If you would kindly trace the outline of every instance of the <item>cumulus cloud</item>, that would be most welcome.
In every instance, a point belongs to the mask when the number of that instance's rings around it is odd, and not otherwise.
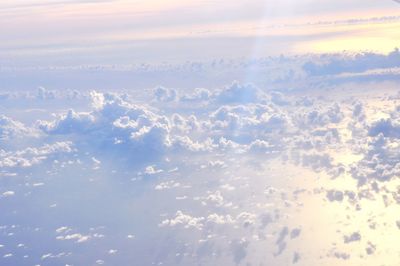
[[[4,143],[6,141],[10,141],[10,139],[15,138],[21,139],[26,138],[30,136],[32,137],[37,135],[38,132],[26,126],[22,123],[18,121],[16,121],[9,117],[2,115],[0,115],[0,143]]]
[[[202,101],[207,101],[211,99],[212,95],[212,94],[209,90],[202,88],[196,88],[192,94],[185,94],[181,96],[180,101],[183,102],[188,102],[190,103]]]
[[[47,89],[43,87],[39,87],[37,93],[37,98],[41,100],[54,99],[56,98],[55,92]]]
[[[161,222],[160,227],[170,226],[173,227],[178,226],[182,226],[186,229],[194,228],[195,229],[201,230],[203,227],[203,221],[206,219],[203,217],[194,217],[187,214],[185,214],[181,211],[177,211],[175,218],[171,219],[167,219]]]
[[[63,134],[78,133],[82,134],[88,132],[92,127],[94,122],[94,118],[91,114],[87,113],[78,113],[70,109],[65,115],[61,115],[58,120],[49,123],[44,121],[40,121],[39,128],[47,133],[54,134]]]
[[[65,136],[69,139],[82,143],[81,148],[89,146],[92,151],[100,148],[110,150],[112,154],[121,153],[128,161],[132,158],[138,161],[148,162],[161,157],[170,152],[184,151],[191,152],[210,152],[216,149],[225,149],[229,143],[230,148],[255,153],[274,154],[282,150],[282,144],[277,136],[277,132],[285,132],[291,123],[289,116],[275,104],[252,104],[259,101],[260,90],[252,85],[242,85],[238,83],[234,83],[215,95],[215,101],[233,104],[215,108],[210,95],[203,90],[199,90],[203,100],[208,99],[209,106],[205,108],[206,116],[201,116],[197,113],[189,116],[175,113],[169,114],[145,105],[133,104],[126,95],[92,92],[92,111],[80,112],[71,110],[52,121],[39,121],[38,126],[44,133],[53,136]],[[160,97],[158,100],[166,101],[161,96],[165,94],[175,94],[164,88],[156,88]]]
[[[400,138],[400,126],[399,121],[398,121],[394,119],[381,119],[373,124],[370,128],[368,133],[370,134],[368,135],[375,137],[381,134],[385,137]]]
[[[260,90],[256,87],[254,85],[250,84],[243,85],[237,82],[234,82],[229,86],[220,91],[221,92],[217,95],[216,100],[220,103],[224,104],[235,103],[249,103],[256,102],[261,100],[261,94]]]
[[[367,142],[368,147],[363,159],[356,164],[352,168],[352,173],[354,178],[358,179],[360,184],[363,184],[370,180],[388,181],[394,177],[398,176],[400,173],[400,164],[398,160],[399,152],[399,148],[400,140],[386,137],[381,133],[375,137],[370,137]]]
[[[90,112],[76,112],[72,110],[68,111],[66,115],[61,115],[58,119],[50,122],[42,121],[39,124],[39,128],[49,135],[68,135],[72,137],[76,137],[79,142],[90,143],[94,147],[107,147],[107,149],[114,151],[121,151],[128,154],[145,159],[154,158],[158,157],[169,149],[181,149],[191,151],[197,151],[208,150],[212,148],[212,143],[208,140],[201,142],[190,139],[187,135],[178,135],[172,134],[172,130],[180,130],[173,127],[177,122],[177,116],[174,117],[175,124],[171,122],[171,118],[159,114],[155,111],[145,106],[133,104],[122,96],[110,94],[104,94],[92,92],[92,105],[95,109]],[[186,126],[190,126],[192,117],[182,123]],[[196,123],[194,118],[192,125]],[[180,127],[179,122],[177,127]]]
[[[154,91],[154,96],[157,101],[164,102],[169,102],[177,100],[178,96],[178,94],[176,90],[162,87],[157,87]]]
[[[62,155],[74,152],[75,150],[71,142],[57,142],[53,144],[46,144],[38,148],[34,147],[30,147],[22,150],[10,152],[0,150],[0,166],[5,169],[10,168],[24,168],[33,166],[41,163],[46,160],[55,159]]]
[[[330,124],[337,124],[341,122],[344,116],[343,112],[342,112],[339,103],[335,103],[329,106],[316,107],[310,110],[303,113],[298,114],[297,122],[300,126],[304,127],[326,126]]]

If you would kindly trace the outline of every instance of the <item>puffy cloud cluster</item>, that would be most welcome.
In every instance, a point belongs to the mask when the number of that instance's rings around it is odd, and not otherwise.
[[[132,156],[136,158],[148,159],[153,157],[157,158],[169,149],[178,149],[180,148],[195,151],[207,150],[210,145],[207,141],[203,143],[191,140],[187,135],[182,136],[171,134],[176,124],[168,117],[157,113],[157,111],[143,105],[132,104],[124,95],[106,94],[92,92],[92,103],[94,110],[89,112],[76,112],[70,109],[66,114],[62,115],[57,119],[51,122],[41,121],[39,127],[46,133],[53,136],[62,135],[67,135],[79,142],[85,145],[89,144],[90,148],[101,149],[103,151],[118,152],[122,152],[124,156]],[[189,124],[185,120],[184,124]]]
[[[16,121],[6,116],[2,115],[0,117],[0,143],[3,143],[2,144],[7,141],[11,141],[11,139],[16,138],[22,139],[30,136],[34,136],[36,132],[34,130],[27,127],[25,125],[18,121]]]
[[[389,181],[393,178],[400,176],[400,163],[398,159],[400,155],[400,128],[399,123],[398,108],[390,114],[390,118],[385,119],[381,119],[375,122],[368,128],[367,147],[364,153],[364,158],[353,167],[352,172],[354,177],[359,180],[360,184],[363,184],[370,180]]]
[[[177,98],[177,91],[173,89],[170,89],[162,87],[157,87],[154,91],[154,96],[157,101],[166,102],[175,101]]]
[[[382,135],[384,134],[379,134],[378,136],[369,138],[367,151],[363,159],[355,165],[352,170],[353,176],[354,177],[359,180],[360,184],[363,184],[370,180],[388,181],[395,177],[400,176],[400,163],[398,159],[400,155],[400,140],[396,139],[387,138]]]
[[[241,83],[234,82],[233,84],[228,87],[224,89],[217,95],[216,99],[219,103],[223,104],[242,103],[251,103],[260,101],[260,97],[262,97],[258,88],[253,85],[249,84],[245,85],[239,84]]]
[[[369,130],[369,135],[375,137],[381,134],[385,137],[396,138],[400,138],[400,126],[399,122],[395,119],[389,119],[391,118],[387,119],[382,119],[378,121],[371,126]]]
[[[37,165],[46,160],[52,159],[55,160],[64,154],[72,153],[75,150],[71,142],[57,142],[53,144],[46,144],[40,147],[36,148],[32,148],[32,147],[21,150],[15,151],[10,151],[0,150],[0,167],[3,169],[14,169],[30,167],[36,165]]]
[[[338,103],[335,103],[330,106],[325,107],[316,106],[312,109],[303,113],[298,114],[299,116],[297,119],[297,121],[299,128],[310,127],[314,127],[318,126],[323,127],[329,126],[331,124],[337,124],[341,122],[344,117],[343,113]]]
[[[327,171],[336,176],[343,173],[343,169],[339,169],[327,150],[342,144],[339,128],[346,114],[337,103],[329,104],[308,104],[316,100],[308,98],[306,102],[295,100],[291,96],[278,91],[267,92],[251,84],[234,83],[212,93],[205,89],[195,89],[192,93],[161,87],[157,87],[151,96],[152,106],[135,101],[131,95],[125,94],[92,92],[90,96],[91,100],[91,108],[84,111],[78,111],[71,109],[64,113],[57,113],[54,120],[41,120],[36,123],[44,138],[73,142],[80,154],[92,153],[103,162],[118,158],[117,162],[135,168],[142,168],[150,164],[156,164],[171,156],[186,156],[191,153],[211,154],[220,152],[224,153],[256,155],[268,158],[282,156],[306,167],[310,167],[316,171]],[[32,131],[18,122],[6,120],[3,136],[21,135],[23,131]]]
[[[80,148],[88,148],[92,151],[100,149],[120,154],[125,157],[147,160],[152,158],[156,159],[170,152],[184,151],[191,152],[209,152],[216,149],[226,149],[228,146],[238,151],[256,153],[273,153],[283,149],[283,144],[277,134],[286,132],[291,122],[286,112],[272,102],[268,102],[266,95],[260,98],[262,94],[260,90],[252,85],[242,85],[238,83],[234,83],[211,96],[206,90],[199,89],[192,95],[178,97],[176,90],[160,87],[155,90],[155,96],[157,101],[165,102],[176,101],[183,104],[188,101],[200,103],[207,100],[207,105],[199,108],[203,109],[203,113],[188,114],[182,113],[166,113],[161,110],[144,105],[132,103],[127,95],[91,92],[93,111],[79,112],[71,110],[52,121],[39,121],[38,127],[47,135],[56,137],[63,136],[72,141],[79,143]]]

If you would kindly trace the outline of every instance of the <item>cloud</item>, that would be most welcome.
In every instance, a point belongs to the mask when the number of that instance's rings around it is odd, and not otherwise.
[[[257,95],[261,92],[252,85],[242,85],[234,83],[212,97],[208,94],[207,98],[201,98],[201,102],[207,99],[206,106],[201,107],[195,107],[196,112],[190,115],[164,112],[152,107],[132,103],[127,95],[92,92],[91,99],[92,111],[78,112],[71,110],[52,121],[38,121],[38,127],[46,134],[54,137],[61,136],[75,142],[83,149],[88,149],[96,153],[99,149],[111,151],[108,154],[121,154],[127,160],[135,160],[139,164],[158,160],[169,153],[180,152],[193,152],[200,153],[210,152],[216,149],[225,149],[229,147],[238,151],[253,153],[279,154],[283,147],[276,134],[285,132],[291,123],[289,116],[273,104],[254,104],[253,101],[260,101]],[[156,89],[158,100],[163,102],[172,100],[182,104],[177,95],[170,90],[160,87]],[[215,110],[214,100],[218,102],[222,100],[227,103],[232,101],[232,105],[225,105]],[[203,116],[198,113],[199,108],[203,109],[208,116]]]
[[[209,90],[202,88],[196,88],[192,94],[186,94],[181,96],[180,101],[185,102],[190,102],[207,101],[211,98],[212,94]]]
[[[166,102],[175,101],[178,97],[177,91],[173,89],[170,89],[162,87],[157,87],[154,91],[154,96],[157,101]]]
[[[281,92],[277,91],[273,91],[272,93],[271,91],[271,100],[274,104],[279,105],[288,105],[290,103]]]
[[[50,91],[48,90],[43,87],[39,87],[38,90],[37,94],[37,98],[41,100],[54,99],[56,98],[56,95],[54,91]]]
[[[349,260],[350,258],[350,254],[349,254],[345,252],[341,252],[337,251],[333,253],[334,257],[338,258],[336,259]]]
[[[281,255],[284,250],[286,249],[287,245],[285,238],[288,236],[289,232],[288,227],[284,227],[280,232],[277,240],[276,241],[276,245],[278,249],[277,250],[274,254],[276,256],[277,256]]]
[[[326,126],[330,124],[337,124],[341,122],[344,116],[343,112],[342,112],[339,103],[333,103],[332,105],[325,107],[316,107],[306,112],[298,114],[297,123],[302,127],[306,127],[308,126],[315,127],[316,125],[321,126]]]
[[[344,243],[347,244],[353,242],[359,241],[361,240],[361,236],[359,232],[356,232],[352,233],[352,234],[348,236],[344,236]]]
[[[389,55],[384,55],[372,53],[362,53],[354,55],[354,57],[346,58],[340,58],[340,56],[328,58],[327,62],[316,63],[312,61],[307,62],[303,66],[304,71],[308,74],[312,76],[320,76],[335,75],[343,73],[361,73],[373,69],[382,69],[387,68],[400,67],[400,53],[398,49],[395,50],[388,54]]]
[[[39,123],[39,128],[49,134],[68,134],[73,133],[82,134],[86,133],[90,131],[94,125],[94,117],[89,113],[77,113],[73,110],[69,110],[65,115],[60,116],[60,118],[50,123],[43,121]]]
[[[344,193],[341,191],[334,190],[330,190],[328,191],[327,192],[327,197],[329,201],[339,201],[339,202],[343,201],[344,197]]]
[[[147,107],[133,104],[129,102],[122,96],[110,94],[104,94],[92,92],[92,105],[94,110],[90,112],[76,112],[70,109],[66,114],[51,122],[44,121],[40,121],[39,128],[49,135],[67,135],[86,145],[90,144],[90,149],[106,149],[115,152],[123,152],[126,157],[129,153],[134,157],[146,160],[154,156],[157,157],[174,144],[170,138],[170,122],[168,118],[157,114],[151,111]]]
[[[294,264],[298,262],[301,258],[300,254],[296,252],[293,254],[292,264],[293,263]]]
[[[231,250],[233,254],[233,258],[235,263],[238,264],[247,256],[247,248],[249,244],[247,240],[242,238],[243,239],[238,240],[234,240],[231,244]]]
[[[229,86],[220,91],[216,98],[217,102],[222,103],[220,104],[239,103],[250,103],[257,102],[261,100],[261,96],[260,92],[258,88],[251,84],[242,85],[237,82],[234,82]]]
[[[171,226],[171,227],[178,226],[182,226],[186,229],[190,229],[191,228],[195,229],[200,230],[203,228],[203,221],[206,219],[203,217],[193,217],[189,215],[182,213],[182,211],[177,211],[175,218],[171,219],[167,219],[161,222],[160,227]]]
[[[376,246],[374,245],[370,242],[368,242],[368,245],[366,249],[366,253],[369,255],[373,255],[374,254],[376,250]]]
[[[20,122],[14,120],[6,116],[2,115],[0,115],[0,143],[5,143],[10,140],[14,138],[23,139],[23,138],[32,137],[36,136],[38,132],[26,126]]]
[[[7,192],[3,192],[2,195],[4,197],[10,197],[15,195],[15,192],[13,191],[5,191]]]
[[[41,164],[43,162],[52,159],[56,159],[65,154],[71,153],[75,151],[72,142],[57,142],[52,144],[46,144],[40,147],[30,147],[22,150],[14,151],[8,151],[0,150],[0,165],[3,169],[24,168],[30,167]]]
[[[370,134],[368,135],[375,137],[381,134],[385,137],[400,138],[400,126],[399,121],[398,121],[394,119],[381,119],[373,124],[370,128],[368,133]]]
[[[367,142],[368,147],[363,159],[356,164],[352,168],[352,174],[354,178],[358,179],[360,185],[364,184],[370,180],[388,181],[400,174],[400,164],[398,161],[399,152],[398,147],[400,140],[391,138],[387,138],[381,133],[374,137],[369,137]]]
[[[339,98],[336,91],[310,94],[287,90],[271,91],[264,87],[234,83],[219,90],[195,89],[168,89],[160,87],[139,97],[131,93],[91,92],[89,104],[54,91],[55,99],[19,98],[18,101],[34,102],[40,106],[49,106],[47,113],[37,113],[23,119],[29,122],[25,125],[7,116],[2,117],[4,142],[11,143],[26,140],[19,146],[2,146],[0,150],[0,179],[2,185],[1,199],[8,202],[4,210],[6,229],[0,226],[0,233],[18,233],[22,231],[32,234],[32,243],[41,240],[42,245],[32,247],[27,239],[22,243],[33,248],[32,260],[51,260],[55,262],[94,264],[98,261],[113,265],[135,260],[141,264],[189,265],[194,264],[259,264],[266,261],[279,265],[286,263],[317,264],[334,258],[352,261],[354,254],[373,254],[380,241],[370,245],[365,242],[366,230],[355,231],[353,218],[368,219],[371,211],[366,201],[381,199],[386,206],[396,202],[394,183],[398,174],[399,140],[397,133],[398,109],[385,113],[385,124],[375,117],[381,116],[376,99],[384,99],[386,105],[396,105],[392,95],[373,98],[349,95]],[[323,236],[320,246],[298,244],[320,237],[321,221],[319,208],[335,208],[335,221],[348,224],[350,235],[343,235],[343,229],[325,218],[324,228],[333,232]],[[353,247],[351,251],[341,252],[337,239]],[[382,222],[378,216],[367,222],[372,229],[374,221]],[[13,244],[11,235],[4,240],[7,246]],[[34,141],[29,138],[32,131],[38,133]],[[357,187],[352,177],[366,185]],[[16,255],[17,247],[6,247]]]
[[[59,236],[55,239],[60,240],[72,240],[77,242],[75,243],[82,243],[87,241],[91,238],[89,237],[91,236],[83,235],[76,233],[77,234],[72,234],[63,236]]]

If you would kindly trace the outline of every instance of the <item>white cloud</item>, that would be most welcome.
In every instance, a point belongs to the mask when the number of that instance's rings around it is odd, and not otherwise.
[[[167,102],[176,101],[178,98],[178,94],[176,90],[162,87],[157,87],[154,91],[154,96],[157,101],[163,102]]]
[[[177,211],[175,218],[171,219],[167,219],[162,221],[159,226],[162,227],[169,226],[173,227],[178,226],[182,226],[186,229],[188,229],[193,228],[198,230],[202,230],[203,226],[203,221],[206,219],[203,217],[194,217],[187,214],[185,214],[181,211]]]
[[[34,130],[29,128],[20,122],[14,120],[10,118],[3,115],[0,115],[0,144],[5,142],[11,139],[12,138],[18,138],[20,139],[25,138],[30,136],[32,137],[37,136],[37,132]]]
[[[7,192],[3,192],[2,195],[4,197],[10,197],[15,195],[15,192],[13,191],[5,191]]]
[[[74,233],[76,234],[71,234],[63,236],[59,236],[55,239],[60,240],[72,240],[77,242],[75,243],[82,243],[88,241],[90,238],[90,236],[86,235],[78,234],[80,233]]]
[[[52,158],[56,158],[61,155],[71,153],[75,151],[75,150],[71,142],[58,142],[51,144],[46,144],[40,147],[29,147],[25,149],[12,152],[8,152],[0,149],[0,166],[4,168],[16,168],[21,167],[23,168],[32,166],[37,165],[48,159]]]
[[[382,181],[388,181],[400,174],[400,164],[397,159],[399,155],[400,140],[391,138],[384,137],[381,133],[375,137],[369,137],[367,143],[368,147],[366,151],[363,159],[352,167],[352,174],[354,178],[358,179],[360,184],[364,184],[370,179]]]
[[[221,92],[217,95],[216,100],[220,103],[224,104],[235,103],[248,103],[259,102],[262,98],[260,90],[254,86],[255,85],[249,84],[243,85],[237,82],[234,82],[229,86],[220,91]]]

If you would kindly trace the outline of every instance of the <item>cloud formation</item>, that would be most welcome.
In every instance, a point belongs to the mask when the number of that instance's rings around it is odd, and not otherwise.
[[[371,231],[398,230],[396,221],[389,217],[370,216],[378,209],[399,207],[396,186],[398,171],[398,121],[397,94],[360,97],[349,95],[338,97],[335,91],[319,95],[312,93],[299,95],[297,91],[269,90],[257,85],[234,82],[214,90],[203,88],[188,90],[158,86],[142,98],[132,93],[109,93],[97,91],[75,94],[40,89],[32,93],[22,93],[2,100],[10,105],[23,102],[36,105],[22,124],[13,116],[1,116],[0,177],[0,201],[4,203],[4,221],[0,231],[5,235],[3,261],[17,264],[24,260],[11,236],[25,232],[20,244],[32,247],[29,262],[43,261],[80,264],[119,264],[134,260],[144,264],[192,265],[196,263],[230,265],[271,261],[276,265],[297,264],[316,264],[330,260],[368,261],[356,253],[371,257],[392,252],[380,239],[370,237]],[[376,101],[391,105],[393,109],[380,113]],[[309,242],[311,238],[321,240],[321,248]],[[359,229],[357,221],[361,219],[369,222]],[[53,114],[39,111],[45,105]],[[44,245],[35,246],[38,240]],[[34,213],[47,213],[40,216]]]

